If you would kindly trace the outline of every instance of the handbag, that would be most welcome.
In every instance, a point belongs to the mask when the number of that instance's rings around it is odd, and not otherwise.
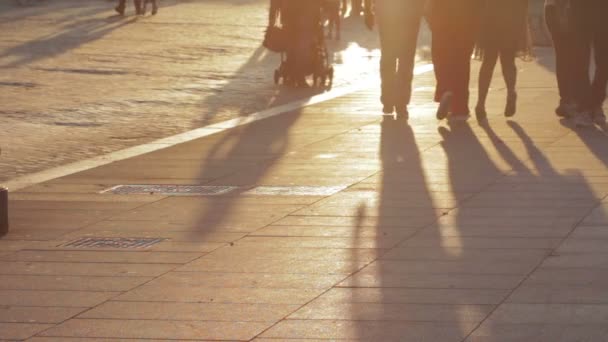
[[[275,26],[269,26],[266,31],[263,43],[264,47],[271,51],[279,53],[281,52],[285,52],[287,48],[287,39],[285,30],[281,27]]]

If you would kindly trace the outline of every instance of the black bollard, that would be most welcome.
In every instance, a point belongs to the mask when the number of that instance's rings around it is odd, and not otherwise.
[[[0,187],[0,236],[2,236],[8,233],[8,228],[9,224],[8,219],[8,191],[6,188]]]

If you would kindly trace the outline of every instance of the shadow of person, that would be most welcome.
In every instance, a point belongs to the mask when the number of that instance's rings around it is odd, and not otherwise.
[[[136,18],[123,19],[115,18],[102,19],[97,18],[71,23],[64,28],[63,31],[51,33],[47,35],[24,43],[13,47],[0,54],[0,59],[7,59],[13,60],[0,66],[0,68],[9,69],[18,67],[30,64],[40,60],[51,58],[65,53],[78,47],[102,38],[113,31],[136,21]]]
[[[278,204],[276,212],[264,212],[263,208],[258,206],[260,202],[258,197],[247,196],[242,194],[259,184],[276,163],[284,158],[290,143],[290,129],[298,120],[302,114],[302,110],[296,110],[282,115],[258,121],[234,128],[218,137],[209,148],[202,161],[198,179],[213,180],[206,185],[236,187],[238,188],[228,196],[211,197],[205,200],[205,204],[198,208],[198,217],[196,226],[202,229],[194,234],[199,235],[225,231],[232,232],[251,232],[269,223],[268,218],[281,213]]]
[[[541,274],[552,274],[551,279],[562,276],[570,278],[575,276],[571,269],[545,267],[544,262],[549,255],[556,257],[555,251],[598,200],[581,172],[569,170],[565,173],[559,172],[549,158],[519,124],[509,120],[507,124],[524,146],[524,152],[515,152],[510,145],[517,143],[511,136],[507,142],[499,137],[487,121],[479,124],[492,144],[485,148],[493,147],[496,154],[493,161],[486,152],[472,146],[475,152],[470,155],[471,159],[481,158],[488,168],[497,168],[506,171],[503,176],[497,177],[459,207],[453,221],[460,230],[462,256],[475,254],[476,260],[467,260],[467,265],[485,278],[478,279],[479,283],[487,282],[484,291],[495,291],[495,297],[491,303],[493,308],[507,301],[511,304],[526,303],[548,303],[567,288],[568,284],[556,284],[552,280],[544,281]],[[489,317],[471,334],[472,339],[498,336],[523,340],[540,340],[544,335],[543,329],[524,331],[502,327],[507,322]],[[472,137],[474,132],[466,127],[463,133],[467,135],[469,141],[477,140],[479,147],[483,149],[481,141]],[[497,157],[506,163],[505,167],[497,167]],[[530,281],[532,273],[538,273],[540,278],[535,281]],[[501,280],[492,286],[490,279]],[[557,149],[549,153],[561,153]],[[518,153],[525,153],[519,158]]]
[[[354,339],[361,340],[395,341],[412,340],[460,341],[468,332],[461,321],[461,307],[450,305],[440,305],[441,298],[445,298],[446,279],[440,264],[433,261],[436,248],[419,244],[418,237],[426,235],[427,227],[437,220],[439,209],[453,206],[444,201],[446,192],[434,183],[436,170],[426,169],[424,165],[433,161],[422,159],[423,151],[436,144],[423,140],[420,146],[412,128],[406,121],[386,119],[381,123],[379,154],[382,170],[375,176],[377,196],[376,210],[368,210],[363,221],[376,220],[375,233],[378,255],[375,261],[348,279],[342,286],[348,288],[350,303],[349,319],[353,320],[356,330]],[[433,184],[434,189],[428,187]]]

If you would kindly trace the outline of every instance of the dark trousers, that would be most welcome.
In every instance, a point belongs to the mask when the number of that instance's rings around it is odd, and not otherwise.
[[[580,90],[580,95],[579,104],[583,110],[589,110],[602,105],[606,97],[606,90],[608,83],[608,25],[606,21],[606,14],[608,14],[608,2],[605,0],[587,0],[583,1],[573,1],[571,6],[573,12],[576,37],[580,45],[580,52],[578,55],[578,59],[575,63],[582,67],[575,69],[579,74],[580,83],[576,83]],[[591,57],[595,59],[596,68],[593,80],[589,79],[589,71],[591,63]]]
[[[411,98],[413,74],[417,47],[417,39],[424,7],[424,2],[419,0],[397,0],[404,3],[393,6],[389,5],[377,7],[377,11],[381,48],[380,70],[382,95],[381,100],[384,106],[402,109],[408,106]]]
[[[142,5],[142,0],[134,0],[133,2],[136,9],[137,14],[138,13],[141,11]],[[119,0],[118,7],[124,9],[126,6],[126,0]]]
[[[469,88],[471,61],[471,57],[475,43],[475,33],[473,29],[455,30],[451,30],[447,27],[439,27],[435,26],[433,30],[432,49],[432,59],[434,66],[436,81],[435,101],[440,101],[442,96],[448,92],[452,92],[452,99],[450,111],[456,114],[468,114]]]
[[[578,36],[574,31],[575,27],[571,25],[567,28],[560,26],[557,15],[557,10],[555,6],[549,6],[545,8],[545,20],[552,37],[555,52],[556,68],[556,75],[560,96],[560,104],[579,102],[581,95],[577,93],[580,92],[580,84],[585,81],[580,77],[582,77],[583,68],[580,64],[582,49],[584,45],[578,40]]]

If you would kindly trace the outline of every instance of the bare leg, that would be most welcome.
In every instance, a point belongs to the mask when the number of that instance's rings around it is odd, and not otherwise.
[[[515,91],[517,79],[517,69],[515,63],[515,53],[512,51],[501,51],[500,57],[503,77],[508,91],[510,93],[514,93]]]
[[[476,107],[476,114],[479,116],[486,116],[486,111],[485,106],[487,97],[492,79],[494,69],[498,59],[498,51],[489,49],[484,52],[483,59],[480,71],[478,83],[478,101]]]
[[[512,116],[515,114],[516,110],[517,93],[516,92],[517,72],[517,68],[515,64],[515,51],[501,51],[500,57],[503,76],[507,89],[507,101],[505,111],[505,116]]]

